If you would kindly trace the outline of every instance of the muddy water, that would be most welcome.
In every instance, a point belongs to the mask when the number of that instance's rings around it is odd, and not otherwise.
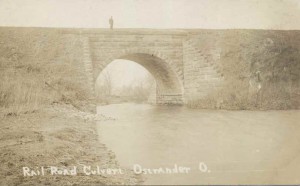
[[[98,130],[101,140],[116,154],[116,158],[123,167],[132,168],[137,164],[141,167],[153,170],[155,168],[172,169],[175,165],[191,169],[186,173],[154,174],[144,174],[145,184],[249,184],[300,183],[300,111],[232,111],[198,110],[189,109],[184,107],[156,106],[141,104],[116,104],[98,107],[98,112],[115,118],[117,120],[98,123]]]

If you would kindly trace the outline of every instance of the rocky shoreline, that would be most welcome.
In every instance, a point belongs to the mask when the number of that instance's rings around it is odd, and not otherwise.
[[[1,163],[0,172],[0,182],[4,185],[117,185],[121,184],[130,185],[138,184],[142,182],[141,176],[136,175],[130,170],[125,170],[123,174],[103,174],[87,175],[80,171],[75,175],[65,175],[53,174],[24,176],[23,167],[28,167],[30,170],[37,171],[39,166],[48,168],[51,166],[62,169],[70,167],[97,166],[103,169],[119,169],[120,167],[113,152],[100,142],[96,130],[95,121],[101,121],[112,120],[113,118],[81,111],[69,105],[55,104],[34,112],[17,116],[11,115],[2,116],[0,124],[0,159]]]

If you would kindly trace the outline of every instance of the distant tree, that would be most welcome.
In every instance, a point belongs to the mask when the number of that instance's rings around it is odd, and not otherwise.
[[[109,71],[105,71],[103,76],[104,78],[104,88],[103,92],[104,91],[106,95],[110,96],[112,92],[112,80],[111,73]]]

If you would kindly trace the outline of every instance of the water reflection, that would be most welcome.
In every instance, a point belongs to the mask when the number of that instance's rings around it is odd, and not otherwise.
[[[277,183],[299,183],[298,177],[293,172],[300,168],[299,160],[300,140],[299,111],[231,111],[197,110],[188,109],[184,107],[166,106],[155,106],[143,104],[135,104],[128,103],[103,106],[98,106],[98,112],[116,118],[117,120],[97,123],[100,138],[109,148],[115,152],[118,160],[123,167],[132,168],[134,164],[139,164],[146,168],[171,167],[175,164],[192,168],[190,174],[173,174],[147,175],[145,184],[239,184],[246,183],[250,184]],[[199,170],[199,162],[204,162],[208,167],[209,171],[204,173]]]

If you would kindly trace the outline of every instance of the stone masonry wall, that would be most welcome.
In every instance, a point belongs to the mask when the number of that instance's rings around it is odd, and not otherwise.
[[[156,104],[180,104],[184,101],[186,103],[195,99],[203,98],[222,86],[223,79],[221,69],[217,66],[221,51],[217,48],[211,47],[208,49],[198,48],[198,38],[191,35],[187,32],[176,32],[162,33],[157,31],[151,32],[106,31],[107,32],[82,32],[75,34],[81,42],[82,52],[82,68],[85,73],[84,80],[89,88],[90,92],[94,92],[94,83],[102,70],[112,61],[128,54],[141,53],[151,54],[160,58],[168,63],[178,76],[183,88],[182,89],[183,95],[176,92],[160,93],[160,89],[156,88]],[[159,67],[156,67],[157,74],[166,72],[160,72]]]
[[[218,65],[218,61],[220,58],[220,51],[216,48],[203,49],[199,49],[195,43],[197,42],[197,37],[188,36],[183,42],[183,55],[184,77],[184,102],[187,103],[199,99],[204,98],[211,93],[215,91],[222,86],[223,80],[224,79],[222,74],[221,69]]]

